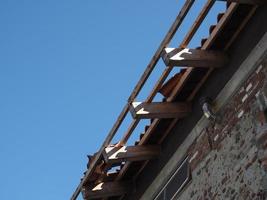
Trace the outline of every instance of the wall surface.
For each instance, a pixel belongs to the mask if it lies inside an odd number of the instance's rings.
[[[261,109],[261,105],[258,97],[267,93],[267,67],[266,62],[260,65],[251,75],[234,96],[230,99],[225,107],[218,113],[220,119],[216,122],[211,122],[202,132],[189,149],[190,162],[192,171],[192,180],[188,187],[183,191],[178,199],[194,199],[198,200],[205,199],[241,199],[239,200],[254,199],[262,200],[267,199],[266,194],[267,190],[267,130],[266,117]]]

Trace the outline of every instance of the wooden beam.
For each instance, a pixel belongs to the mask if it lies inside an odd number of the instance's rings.
[[[149,103],[143,102],[145,103],[138,102],[134,102],[131,104],[130,111],[134,119],[147,119],[156,118],[160,119],[165,118],[182,118],[187,116],[191,111],[191,107],[189,103],[171,102],[155,102]]]
[[[184,72],[185,72],[186,69],[181,69],[180,72],[176,73],[175,75],[165,82],[165,84],[160,88],[159,93],[160,93],[165,97],[169,97],[171,94],[173,90],[178,83],[182,77]]]
[[[82,189],[82,195],[85,200],[89,200],[103,198],[116,196],[120,196],[125,194],[132,190],[134,186],[135,185],[131,182],[126,181],[122,182],[114,181],[116,182],[104,182],[100,183],[93,187],[88,186],[84,186]]]
[[[215,0],[207,0],[207,1],[200,12],[190,29],[187,33],[183,40],[179,46],[179,47],[184,48],[186,48],[188,44],[189,44],[191,40],[194,36],[200,26],[214,4],[215,2]]]
[[[149,160],[157,158],[160,153],[160,146],[158,145],[143,145],[141,146],[133,146],[111,147],[107,147],[103,153],[103,156],[105,160],[105,162],[109,164],[118,163],[129,161],[136,161]]]
[[[231,2],[232,3],[233,2],[243,4],[247,4],[258,5],[265,4],[267,1],[265,0],[216,0],[218,1],[222,1]]]
[[[203,67],[207,67],[212,68],[217,67],[221,67],[226,63],[228,59],[225,53],[218,51],[194,49],[182,48],[165,48],[162,53],[162,58],[166,66],[177,66],[181,67],[184,66]]]

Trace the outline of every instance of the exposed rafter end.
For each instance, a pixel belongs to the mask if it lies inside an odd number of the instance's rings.
[[[133,182],[125,181],[123,182],[104,182],[100,183],[95,186],[91,187],[90,186],[86,186],[82,188],[82,193],[83,197],[85,200],[89,200],[103,198],[116,196],[120,196],[125,194],[132,190],[134,186]]]
[[[142,145],[138,146],[132,146],[112,147],[107,147],[103,153],[103,157],[104,157],[106,163],[111,164],[119,163],[129,161],[136,161],[149,160],[154,159],[158,157],[160,153],[160,146],[158,145]]]
[[[160,119],[165,118],[182,118],[187,116],[191,111],[191,107],[190,103],[172,102],[155,102],[149,103],[133,102],[130,107],[130,111],[134,119],[149,119],[156,118]]]
[[[203,67],[212,68],[221,67],[227,63],[228,59],[228,58],[225,53],[220,51],[206,50],[195,49],[181,48],[165,48],[162,53],[161,55],[163,60],[167,67],[168,66],[173,66],[184,67],[182,66],[191,67]]]
[[[222,1],[231,2],[229,3],[233,2],[243,4],[247,4],[258,5],[265,4],[267,1],[265,0],[216,0],[218,1]]]

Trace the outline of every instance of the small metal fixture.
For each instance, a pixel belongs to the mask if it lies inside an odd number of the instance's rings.
[[[267,121],[267,98],[266,91],[264,90],[261,91],[256,94],[256,96],[257,102],[261,111],[264,113],[265,120]]]
[[[216,116],[213,110],[212,106],[211,99],[207,97],[202,97],[200,100],[200,104],[202,108],[202,110],[206,118],[210,120],[214,121],[216,120]]]

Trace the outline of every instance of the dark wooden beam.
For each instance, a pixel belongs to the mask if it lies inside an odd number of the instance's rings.
[[[222,51],[202,50],[198,49],[178,48],[165,48],[162,53],[162,58],[166,66],[176,66],[180,67],[184,66],[191,67],[208,67],[210,68],[221,67],[226,64],[226,63],[228,59],[225,53],[221,52]]]
[[[110,164],[119,163],[127,161],[138,161],[154,159],[158,157],[160,153],[160,146],[156,145],[146,145],[138,146],[140,145],[136,146],[132,146],[112,147],[107,147],[103,153],[103,157],[104,157],[106,163]]]
[[[133,102],[130,108],[131,113],[134,119],[147,119],[156,118],[160,119],[165,118],[182,118],[187,116],[191,111],[191,106],[189,103],[171,102],[155,102],[149,103]]]
[[[123,195],[127,193],[133,189],[134,185],[132,182],[125,181],[121,182],[116,181],[112,182],[104,182],[100,183],[93,187],[87,186],[83,187],[82,190],[82,195],[85,200],[89,200],[103,198]]]
[[[265,4],[267,1],[265,0],[218,0],[216,1],[220,1],[233,2],[243,4],[251,4],[256,5]]]

